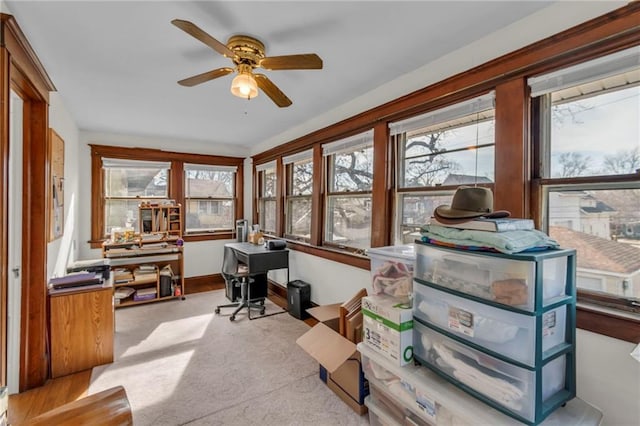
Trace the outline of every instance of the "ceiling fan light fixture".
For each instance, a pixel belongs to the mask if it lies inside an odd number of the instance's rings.
[[[252,99],[258,95],[258,87],[255,78],[251,72],[246,72],[240,71],[238,75],[233,79],[231,86],[231,93],[236,96],[245,99]]]

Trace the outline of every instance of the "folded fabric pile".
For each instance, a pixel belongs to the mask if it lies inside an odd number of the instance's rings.
[[[558,242],[551,238],[546,234],[538,230],[522,230],[499,232],[494,232],[460,229],[427,224],[421,227],[421,231],[422,241],[433,244],[467,249],[470,250],[494,250],[502,253],[511,254],[526,251],[541,250],[555,248],[559,248]]]

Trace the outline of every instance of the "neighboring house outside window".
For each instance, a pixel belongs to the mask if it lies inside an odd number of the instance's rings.
[[[232,166],[214,166],[198,164],[184,164],[185,202],[186,207],[184,211],[185,234],[224,231],[230,231],[234,229],[235,207],[235,180],[237,168]]]
[[[161,202],[168,199],[169,175],[170,163],[119,159],[102,158],[104,201],[104,236],[109,236],[114,228],[133,228],[134,232],[139,232],[139,212],[138,207],[140,203],[149,201],[156,202]]]
[[[605,304],[626,310],[640,312],[640,233],[635,233],[635,225],[640,223],[640,128],[637,121],[640,113],[640,48],[636,47],[548,74],[529,79],[533,99],[540,112],[538,133],[541,145],[539,180],[543,191],[544,221],[550,235],[562,245],[577,249],[577,282],[579,301],[603,300],[601,296],[610,296]]]
[[[371,245],[371,226],[373,167],[373,130],[322,145],[323,155],[326,159],[327,179],[327,187],[325,203],[325,216],[324,243],[329,246],[333,245],[339,248],[361,253]]]
[[[420,237],[419,231],[421,226],[427,223],[436,207],[443,204],[450,204],[456,188],[461,185],[480,185],[493,188],[494,178],[495,113],[494,106],[494,93],[491,93],[402,121],[390,123],[390,135],[397,150],[396,205],[394,244],[407,244]]]
[[[313,171],[312,150],[309,150],[288,156],[283,157],[283,164],[286,169],[286,180],[287,184],[286,188],[285,209],[285,238],[294,239],[300,241],[309,242],[311,235],[312,197],[313,185]]]
[[[258,178],[258,218],[261,231],[267,234],[275,235],[276,231],[276,190],[277,186],[276,165],[275,160],[268,163],[257,165],[256,170]]]

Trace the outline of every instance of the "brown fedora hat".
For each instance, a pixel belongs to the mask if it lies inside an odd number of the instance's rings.
[[[439,221],[453,223],[459,223],[481,217],[507,217],[511,214],[507,211],[493,211],[493,195],[491,189],[480,187],[473,187],[461,186],[456,191],[453,197],[451,205],[442,205],[437,207],[434,212],[434,215]]]

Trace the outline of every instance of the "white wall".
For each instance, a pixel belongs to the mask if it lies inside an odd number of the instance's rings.
[[[78,235],[77,223],[78,211],[78,189],[79,185],[78,174],[79,170],[77,166],[80,162],[79,153],[79,131],[73,118],[65,106],[59,93],[53,91],[50,95],[49,126],[64,140],[64,225],[62,237],[50,242],[47,246],[47,277],[64,275],[67,263],[77,259]]]

